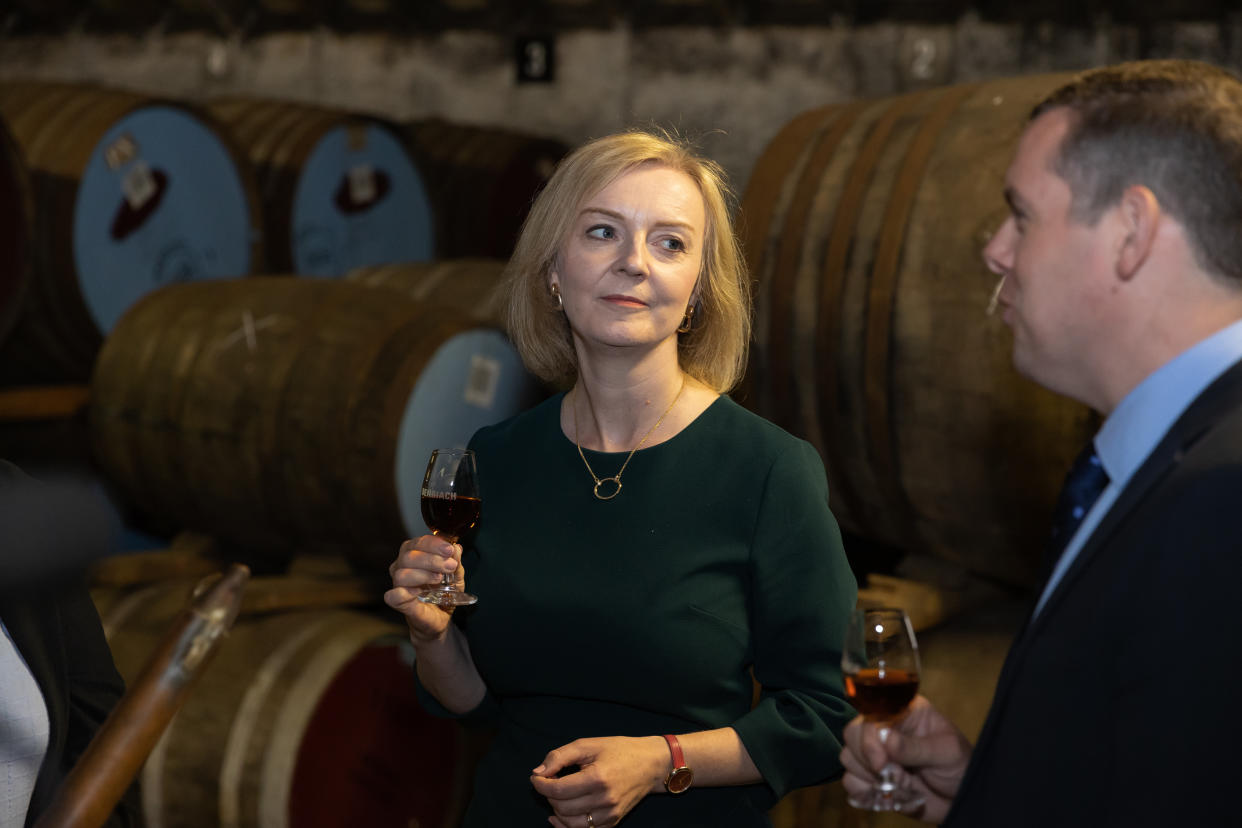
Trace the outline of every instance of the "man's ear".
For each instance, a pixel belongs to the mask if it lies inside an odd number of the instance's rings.
[[[1132,278],[1146,261],[1154,244],[1162,213],[1158,200],[1149,188],[1139,185],[1132,185],[1123,192],[1119,203],[1120,217],[1124,233],[1117,255],[1115,267],[1118,277],[1124,280]]]

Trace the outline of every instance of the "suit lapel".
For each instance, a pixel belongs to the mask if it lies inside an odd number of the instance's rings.
[[[983,757],[983,753],[989,746],[998,720],[1002,717],[1008,694],[1036,632],[1044,624],[1101,550],[1155,486],[1175,469],[1191,446],[1231,411],[1242,408],[1242,362],[1238,362],[1221,375],[1191,403],[1132,477],[1055,588],[1037,617],[1030,618],[1016,638],[1004,663],[990,710],[976,745],[975,755],[956,797],[961,798],[966,792],[974,775],[970,771]]]
[[[1173,472],[1193,445],[1229,412],[1242,407],[1242,361],[1235,364],[1204,390],[1181,415],[1134,474],[1101,522],[1096,528],[1048,599],[1040,613],[1029,625],[1022,638],[1023,642],[1049,618],[1080,576],[1157,484]]]

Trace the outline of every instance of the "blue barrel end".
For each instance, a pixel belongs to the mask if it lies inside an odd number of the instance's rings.
[[[514,345],[499,331],[483,328],[458,334],[443,343],[424,368],[408,400],[399,430],[395,464],[396,492],[404,525],[410,538],[428,533],[421,512],[421,487],[428,459],[433,448],[464,447],[477,429],[506,419],[531,406],[540,398],[542,391],[536,380],[525,369]]]
[[[379,123],[364,126],[338,126],[325,134],[308,158],[299,177],[292,210],[292,239],[295,270],[299,274],[324,277],[340,277],[353,268],[384,263],[428,260],[434,255],[434,231],[433,214],[422,176],[397,137]]]
[[[127,308],[150,291],[171,283],[239,276],[250,272],[254,222],[250,202],[232,154],[211,127],[189,112],[176,107],[159,105],[138,108],[116,122],[94,149],[81,180],[74,211],[73,256],[83,300],[102,334],[107,334]]]

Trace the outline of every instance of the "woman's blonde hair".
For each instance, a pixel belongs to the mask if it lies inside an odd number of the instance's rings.
[[[735,386],[745,368],[751,328],[751,299],[745,263],[732,228],[730,210],[732,196],[719,165],[698,156],[682,140],[643,131],[628,131],[593,140],[565,156],[532,206],[507,269],[508,305],[508,330],[528,369],[545,381],[564,387],[573,384],[579,370],[568,322],[549,292],[549,275],[583,203],[627,171],[644,164],[661,165],[686,174],[697,184],[705,205],[704,255],[696,289],[698,299],[690,331],[679,334],[678,353],[682,370],[721,393]]]

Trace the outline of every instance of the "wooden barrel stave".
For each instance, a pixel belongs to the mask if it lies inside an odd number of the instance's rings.
[[[279,509],[281,495],[272,482],[283,462],[275,453],[281,427],[280,393],[294,371],[300,349],[316,321],[317,297],[306,291],[288,291],[280,279],[261,278],[232,283],[227,290],[206,290],[179,303],[175,315],[166,316],[166,335],[179,345],[174,349],[193,356],[183,366],[151,372],[152,385],[170,381],[184,399],[171,413],[165,437],[147,443],[177,465],[164,467],[153,456],[150,468],[174,475],[148,485],[177,486],[194,496],[194,504],[181,503],[179,515],[195,515],[196,524],[205,530],[215,527],[233,541],[256,550],[288,544],[291,518]]]
[[[405,128],[411,146],[423,161],[438,218],[438,256],[443,259],[470,257],[509,258],[522,223],[535,196],[569,148],[556,140],[513,131],[430,119],[408,122]]]
[[[356,269],[347,274],[347,279],[371,286],[380,286],[398,290],[418,302],[426,302],[459,310],[477,321],[503,325],[506,293],[503,277],[506,263],[500,260],[476,258],[442,260],[423,263],[396,263]]]

